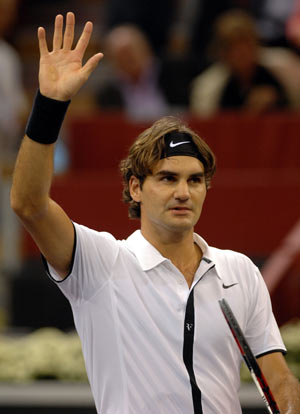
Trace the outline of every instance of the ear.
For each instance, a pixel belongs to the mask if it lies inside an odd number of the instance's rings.
[[[132,198],[135,202],[140,202],[141,200],[141,190],[140,181],[137,177],[133,176],[131,176],[129,182],[129,188],[130,194]]]

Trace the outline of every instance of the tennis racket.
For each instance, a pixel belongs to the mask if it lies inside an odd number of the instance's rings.
[[[271,391],[265,378],[248,343],[233,313],[229,305],[225,299],[221,299],[223,300],[219,300],[219,304],[233,336],[242,355],[244,360],[257,387],[259,392],[265,403],[270,414],[281,414]]]

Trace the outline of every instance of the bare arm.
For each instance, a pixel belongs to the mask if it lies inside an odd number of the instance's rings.
[[[53,164],[54,144],[44,144],[34,141],[25,135],[18,155],[14,173],[11,195],[11,203],[12,207],[34,239],[40,250],[49,262],[58,272],[63,279],[69,271],[74,243],[74,232],[72,223],[64,211],[49,196],[53,172]],[[99,53],[93,56],[82,67],[82,60],[92,32],[92,22],[87,22],[81,36],[75,48],[71,50],[74,37],[75,18],[73,13],[67,13],[66,26],[63,36],[63,15],[56,16],[53,40],[53,50],[49,53],[46,41],[44,28],[38,28],[38,34],[40,53],[39,83],[40,91],[46,97],[60,101],[66,101],[72,98],[86,81],[99,62],[103,55]]]
[[[281,414],[298,414],[300,411],[300,384],[290,371],[283,356],[280,352],[276,352],[264,356],[258,359],[258,363],[264,374],[270,387],[276,401],[277,401],[279,408]]]

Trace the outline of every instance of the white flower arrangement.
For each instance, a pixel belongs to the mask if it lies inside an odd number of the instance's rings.
[[[0,336],[0,381],[28,381],[40,379],[52,379],[74,381],[87,381],[87,377],[79,337],[75,332],[69,333],[65,333],[55,328],[42,328],[34,332],[23,337],[16,339]]]
[[[74,381],[87,382],[87,377],[79,338],[76,332],[65,333],[55,328],[42,328],[34,332],[25,336],[17,338],[13,338],[5,336],[0,336],[0,381],[11,382],[21,382],[32,381],[42,379],[50,379],[66,381]],[[282,336],[288,351],[286,359],[290,368],[296,377],[300,379],[300,320],[296,320],[284,325],[281,329]],[[241,372],[242,380],[245,381],[252,380],[247,370],[243,364]]]

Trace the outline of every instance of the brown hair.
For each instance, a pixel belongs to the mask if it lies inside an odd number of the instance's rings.
[[[251,15],[244,11],[240,9],[232,9],[226,12],[225,12],[219,16],[216,20],[214,24],[213,32],[214,34],[212,39],[211,48],[211,52],[218,56],[224,52],[233,42],[239,39],[250,39],[257,43],[258,41],[258,36],[254,21]]]
[[[205,179],[207,188],[210,187],[211,180],[216,168],[215,157],[212,151],[205,141],[204,141],[180,119],[168,116],[170,117],[164,117],[156,121],[152,126],[141,133],[131,147],[127,158],[121,161],[120,168],[123,179],[123,201],[129,204],[129,218],[140,218],[140,205],[132,199],[129,189],[129,183],[131,175],[137,177],[140,181],[141,187],[144,181],[147,176],[152,174],[152,170],[155,163],[159,161],[164,150],[165,143],[164,138],[165,134],[174,131],[184,132],[190,134],[201,155],[204,168]]]

